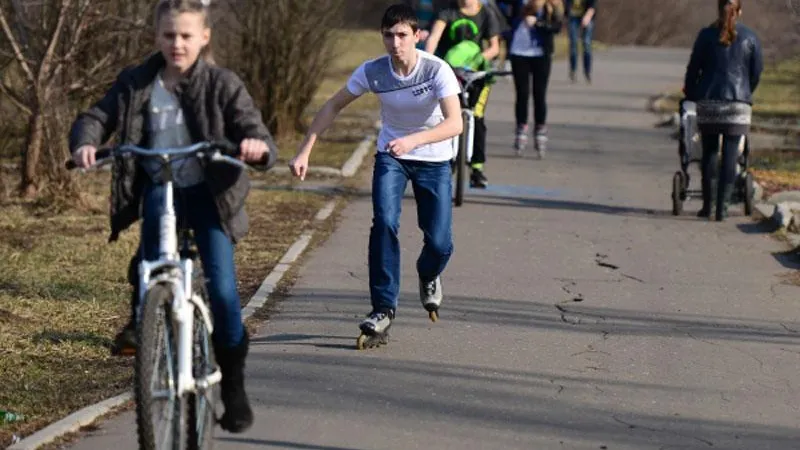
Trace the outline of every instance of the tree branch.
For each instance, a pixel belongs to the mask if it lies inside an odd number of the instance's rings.
[[[1,6],[0,9],[0,25],[13,50],[15,58],[20,65],[30,83],[36,83],[36,78],[29,66],[17,40],[16,40],[6,18],[5,12]]]
[[[67,14],[67,10],[71,4],[71,0],[62,0],[60,9],[59,9],[57,22],[53,32],[49,40],[47,48],[42,58],[37,81],[40,83],[44,81],[52,75],[51,67],[53,60],[53,55],[60,38],[63,27]]]
[[[83,32],[88,27],[87,12],[91,2],[84,2],[82,6],[79,3],[78,23],[70,41],[68,49],[64,57],[59,59],[49,78],[48,83],[50,83],[60,74],[64,67],[65,63],[70,63],[81,47],[80,42]]]
[[[0,93],[1,93],[11,100],[12,103],[25,114],[30,115],[32,112],[30,108],[26,106],[22,98],[21,98],[14,92],[10,86],[9,86],[3,81],[0,85]]]

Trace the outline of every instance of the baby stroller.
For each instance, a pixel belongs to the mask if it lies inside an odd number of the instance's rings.
[[[689,168],[692,163],[696,163],[700,167],[703,152],[701,136],[697,125],[696,104],[683,98],[680,102],[679,111],[679,146],[680,168],[673,176],[672,197],[673,205],[672,214],[677,216],[682,214],[684,201],[691,198],[702,198],[702,189],[690,189],[690,181]],[[745,136],[739,150],[737,170],[731,202],[736,203],[744,202],[744,215],[750,216],[753,210],[754,194],[752,174],[748,171],[750,150],[750,141],[749,136]],[[711,186],[716,186],[716,177]]]

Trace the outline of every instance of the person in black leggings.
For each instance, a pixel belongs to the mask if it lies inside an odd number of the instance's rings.
[[[534,104],[534,126],[535,148],[540,158],[544,156],[546,150],[547,138],[546,120],[547,116],[546,94],[548,86],[554,48],[554,36],[561,28],[564,15],[564,8],[562,0],[530,0],[526,3],[518,3],[513,13],[515,18],[509,40],[509,52],[516,92],[515,113],[517,126],[514,147],[518,156],[524,152],[528,137],[528,104],[532,93]]]
[[[712,202],[716,196],[715,219],[720,222],[726,217],[734,186],[740,144],[749,131],[752,113],[752,95],[758,85],[763,67],[762,49],[758,38],[753,31],[741,24],[737,23],[742,11],[742,0],[718,0],[718,18],[715,23],[701,30],[695,42],[686,72],[684,88],[687,100],[696,102],[698,127],[702,136],[703,147],[702,168],[702,189],[703,205],[697,216],[711,218]],[[714,177],[717,167],[720,135],[722,135],[722,169],[719,175],[716,195],[713,195]]]

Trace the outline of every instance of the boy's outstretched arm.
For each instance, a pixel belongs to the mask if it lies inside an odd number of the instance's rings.
[[[346,86],[345,86],[326,102],[320,111],[316,114],[310,127],[294,158],[288,163],[293,175],[298,177],[302,180],[304,179],[308,169],[309,159],[312,149],[319,135],[323,133],[333,122],[341,110],[359,97],[350,92]]]

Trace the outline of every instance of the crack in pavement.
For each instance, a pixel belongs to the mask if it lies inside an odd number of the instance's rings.
[[[621,424],[626,426],[630,429],[636,429],[638,428],[654,432],[666,433],[671,434],[678,436],[695,440],[703,443],[708,446],[713,447],[714,443],[708,440],[694,436],[687,435],[674,431],[666,429],[659,429],[635,424],[627,422],[621,419],[614,415],[612,415],[612,419]]]
[[[367,282],[368,281],[364,279],[352,271],[348,271],[349,276],[359,281],[363,282]]]
[[[579,356],[583,354],[589,354],[596,353],[603,354],[611,357],[611,353],[595,349],[591,344],[587,346],[587,350],[575,353],[570,355],[571,356]]]
[[[621,276],[644,284],[645,282],[645,281],[639,278],[623,273],[621,273]],[[622,281],[621,279],[620,281]]]
[[[620,266],[606,262],[605,260],[609,257],[607,254],[596,253],[596,257],[595,261],[597,265],[613,270],[619,270]],[[645,281],[637,277],[624,273],[620,272],[620,275],[624,278],[630,279],[638,282],[644,284]],[[620,283],[624,280],[620,279],[615,281]]]
[[[565,389],[565,386],[560,384],[557,384],[555,379],[550,379],[550,381],[552,384],[556,384],[558,386],[558,390],[556,394],[557,395],[561,394]]]
[[[782,323],[780,323],[781,327],[782,327],[786,330],[793,333],[799,333],[800,331],[793,329],[789,328],[789,327]]]

